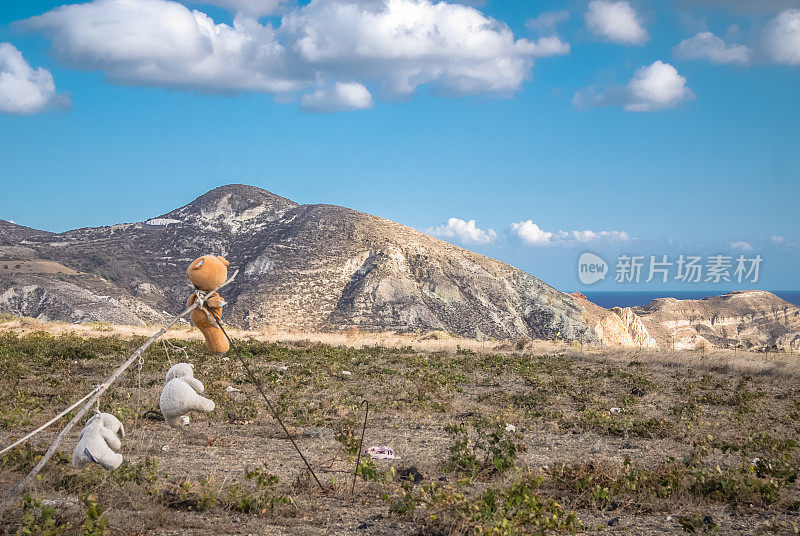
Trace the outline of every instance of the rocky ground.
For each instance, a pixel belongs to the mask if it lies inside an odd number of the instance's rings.
[[[800,429],[800,368],[794,355],[581,348],[576,345],[546,346],[528,343],[424,348],[429,341],[384,339],[385,346],[365,345],[356,333],[331,345],[293,337],[291,342],[262,341],[240,332],[233,350],[224,357],[209,355],[200,343],[179,330],[147,352],[141,372],[134,366],[103,399],[101,409],[119,416],[128,430],[121,449],[127,463],[112,473],[96,467],[78,471],[67,464],[77,435],[73,433],[30,491],[30,503],[6,502],[0,523],[8,535],[49,525],[52,534],[306,534],[543,534],[569,532],[588,534],[682,534],[686,532],[730,534],[796,533],[800,517],[797,440]],[[145,339],[107,331],[99,324],[93,333],[55,335],[13,327],[0,332],[0,445],[5,446],[90,390]],[[164,375],[172,362],[190,360],[218,409],[195,419],[188,428],[179,432],[141,415],[156,406]],[[239,364],[238,357],[247,358],[319,476],[326,492],[318,489]],[[0,458],[0,489],[10,489],[33,465],[46,446],[37,440]],[[390,445],[401,459],[392,461],[362,461],[354,495],[349,494],[363,415],[362,399],[371,402],[364,446]],[[56,428],[39,435],[41,441],[53,440]]]

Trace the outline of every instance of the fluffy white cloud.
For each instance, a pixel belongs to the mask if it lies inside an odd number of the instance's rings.
[[[672,65],[656,60],[652,65],[639,68],[628,84],[630,95],[630,101],[625,104],[625,109],[632,111],[650,111],[673,107],[681,101],[695,97],[693,93],[686,85],[686,78],[680,75]]]
[[[557,25],[566,22],[569,18],[569,12],[566,10],[561,10],[557,11],[547,11],[542,13],[536,17],[527,20],[525,26],[532,31],[539,32],[546,35],[550,35],[555,34]]]
[[[535,246],[568,246],[596,242],[617,242],[632,240],[626,231],[605,231],[579,230],[568,231],[560,230],[556,232],[545,231],[531,220],[526,220],[520,222],[512,223],[509,229],[511,234],[516,236],[528,245]]]
[[[55,84],[51,73],[43,67],[33,68],[24,58],[21,52],[10,43],[2,42],[0,46],[0,112],[12,114],[32,114],[44,111],[49,108],[59,108],[64,109],[70,106],[69,96],[65,94],[57,94]]]
[[[774,235],[770,237],[770,241],[776,244],[780,244],[784,243],[785,240],[783,236],[775,235]]]
[[[752,251],[753,249],[752,245],[745,241],[734,241],[729,243],[729,246],[731,249],[745,251]]]
[[[428,230],[429,233],[435,236],[447,238],[453,238],[465,244],[487,244],[495,241],[497,234],[494,230],[490,229],[484,230],[477,227],[475,220],[464,221],[458,218],[450,218],[447,223]]]
[[[774,62],[791,65],[800,65],[800,9],[789,9],[782,12],[768,22],[764,32],[764,46],[768,55]]]
[[[410,95],[422,84],[430,84],[450,94],[508,93],[517,90],[528,77],[536,57],[568,53],[570,47],[553,36],[537,40],[516,39],[507,25],[465,5],[425,0],[315,0],[284,15],[278,28],[240,13],[231,25],[217,24],[205,14],[170,0],[95,0],[87,3],[66,5],[25,21],[27,28],[50,36],[55,54],[70,67],[103,71],[109,80],[118,83],[216,91],[251,91],[278,94],[281,98],[320,88],[319,100],[331,91],[324,89],[339,83],[377,83],[389,95]],[[212,0],[218,5],[265,10],[276,3],[239,0]]]
[[[90,70],[102,70],[110,80],[119,83],[138,85],[150,85],[219,91],[248,90],[266,92],[289,92],[306,88],[311,73],[304,74],[290,68],[285,49],[276,40],[275,32],[270,25],[263,26],[251,19],[237,17],[233,26],[217,23],[200,11],[191,11],[179,3],[163,0],[97,0],[89,3],[66,5],[27,20],[24,24],[32,30],[40,31],[52,38],[54,53],[69,66]]]
[[[598,93],[592,86],[586,90],[577,92],[572,103],[578,108],[586,108],[604,106],[621,106],[628,111],[655,111],[675,107],[682,101],[695,99],[695,95],[686,84],[686,79],[672,65],[657,60],[653,64],[639,68],[626,86],[618,86],[612,87]]]
[[[737,63],[745,65],[750,63],[753,58],[753,52],[749,47],[739,44],[727,45],[724,40],[709,31],[697,33],[694,37],[685,39],[673,49],[674,56],[679,59],[706,59],[718,64]]]
[[[412,94],[420,84],[433,83],[446,91],[457,94],[508,92],[518,89],[528,75],[534,58],[544,56],[542,46],[524,39],[515,39],[510,29],[502,22],[488,18],[474,8],[444,2],[432,3],[427,0],[383,0],[371,2],[349,2],[341,0],[313,0],[309,5],[283,18],[281,29],[290,39],[292,48],[306,61],[319,69],[345,75],[353,79],[377,79],[388,92],[401,95]]]
[[[305,110],[320,113],[325,113],[346,110],[357,110],[370,108],[373,104],[372,97],[366,87],[359,83],[350,83],[336,82],[333,87],[327,88],[320,88],[309,94],[304,95],[301,100],[301,105]]]
[[[649,38],[648,33],[642,24],[638,15],[628,1],[592,0],[585,15],[588,30],[594,35],[613,42],[625,44],[644,44]]]
[[[517,235],[524,243],[531,245],[549,245],[553,241],[554,233],[543,230],[531,220],[527,220],[511,224],[510,229],[511,233]]]

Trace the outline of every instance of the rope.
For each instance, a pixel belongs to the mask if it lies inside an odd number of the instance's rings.
[[[99,399],[104,393],[136,360],[141,358],[145,350],[181,318],[185,316],[201,305],[197,301],[173,319],[135,351],[105,382],[99,385],[84,406],[62,430],[51,444],[44,456],[25,478],[7,494],[9,498],[20,495],[55,453],[58,446],[68,433]],[[238,269],[228,280],[209,293],[217,292],[221,288],[232,282],[238,273]]]
[[[358,468],[360,464],[361,453],[363,449],[363,444],[367,422],[368,415],[369,409],[369,402],[365,398],[360,405],[366,405],[365,414],[359,446],[355,469],[353,476],[353,480],[351,488],[351,495],[353,495],[356,481],[357,477]]]
[[[7,447],[0,451],[0,457],[15,447],[33,437],[53,424],[86,400],[96,392],[99,386],[96,386],[95,388],[82,398],[53,418],[49,421]]]
[[[279,415],[275,410],[264,391],[260,381],[254,375],[242,356],[237,354],[240,362],[248,375],[264,399],[269,409],[273,416],[278,422],[289,440],[302,459],[311,474],[323,493],[327,493],[311,466],[285,425]],[[222,325],[221,320],[213,310],[206,308],[205,310],[211,314],[218,325],[229,342],[232,347],[234,343]]]
[[[166,342],[165,347],[166,352],[166,345],[169,345],[174,351],[177,350],[183,353],[184,357],[184,361],[188,362],[189,358],[188,354],[186,350],[183,346],[177,345],[168,340],[162,339],[162,342]],[[168,354],[168,359],[171,365],[173,364],[171,359]]]

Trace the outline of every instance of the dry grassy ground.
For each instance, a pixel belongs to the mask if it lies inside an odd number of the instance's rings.
[[[77,472],[68,463],[77,430],[31,489],[30,503],[6,502],[0,523],[6,534],[404,534],[681,534],[685,532],[731,534],[797,534],[800,521],[797,442],[800,429],[800,369],[797,356],[582,348],[556,343],[465,342],[438,333],[428,337],[354,333],[325,335],[234,332],[236,346],[224,357],[208,354],[194,331],[170,331],[168,345],[159,343],[148,350],[141,373],[134,366],[102,400],[101,409],[120,416],[127,429],[122,451],[127,463],[112,473],[96,467]],[[0,324],[0,441],[2,447],[50,418],[101,381],[154,330],[96,325],[78,327],[13,320]],[[186,431],[171,430],[162,422],[140,417],[155,408],[169,363],[189,360],[218,406],[212,414],[195,416]],[[251,363],[327,490],[317,489],[237,361],[240,355]],[[0,490],[10,489],[35,463],[59,428],[55,427],[0,459]],[[372,405],[364,445],[390,445],[402,459],[391,462],[362,462],[354,497],[349,490],[365,398]],[[230,396],[229,385],[242,391]]]

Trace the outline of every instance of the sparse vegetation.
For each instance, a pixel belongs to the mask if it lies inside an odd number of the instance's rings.
[[[0,519],[6,534],[95,534],[151,530],[170,518],[186,533],[226,532],[233,515],[246,532],[259,532],[259,518],[279,525],[290,518],[312,533],[327,534],[331,509],[342,515],[336,529],[348,533],[364,523],[388,534],[515,534],[596,533],[612,516],[620,526],[646,522],[676,534],[750,534],[758,525],[768,532],[792,531],[800,508],[798,437],[800,381],[792,369],[763,366],[754,360],[725,362],[716,354],[658,354],[559,347],[558,352],[536,353],[538,342],[526,342],[522,350],[482,351],[475,347],[455,347],[450,351],[420,351],[409,346],[353,348],[300,340],[284,344],[241,339],[227,356],[209,355],[200,341],[172,340],[170,346],[154,345],[147,351],[141,372],[134,366],[102,400],[101,409],[121,416],[128,431],[122,450],[126,460],[115,472],[93,467],[78,472],[69,465],[70,440],[48,465],[32,491]],[[98,336],[0,333],[0,435],[3,445],[39,424],[86,392],[144,339],[109,337],[102,330]],[[197,417],[186,431],[174,432],[160,422],[141,419],[147,409],[156,409],[164,372],[176,359],[192,361],[218,408],[210,415]],[[234,352],[246,357],[332,496],[322,495],[258,397]],[[42,436],[0,457],[0,480],[8,489],[33,467],[47,449]],[[349,494],[366,398],[371,405],[365,445],[392,445],[402,459],[376,462],[363,455],[357,469],[356,500],[334,499]]]

